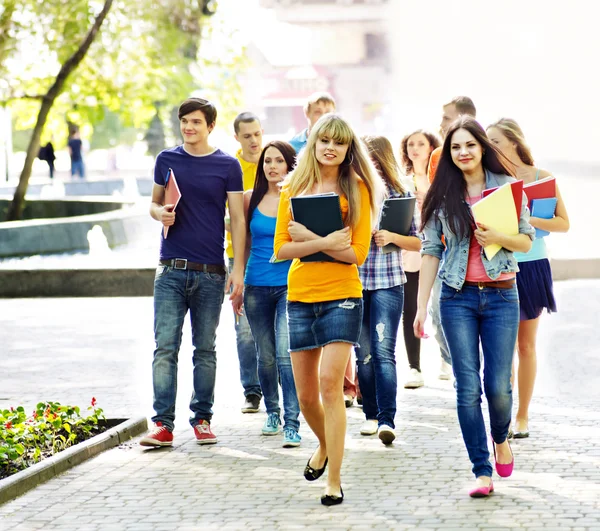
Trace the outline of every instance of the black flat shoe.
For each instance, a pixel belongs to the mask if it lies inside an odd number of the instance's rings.
[[[322,505],[329,506],[337,505],[342,503],[344,499],[343,489],[340,487],[341,496],[325,495],[321,496],[321,501]]]
[[[308,461],[306,466],[304,470],[304,476],[306,480],[310,481],[314,481],[322,476],[326,468],[328,461],[327,457],[322,468],[320,469],[315,469],[310,466],[310,462],[313,456],[311,456]]]

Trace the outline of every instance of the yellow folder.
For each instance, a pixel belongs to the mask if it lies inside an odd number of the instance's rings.
[[[472,205],[471,209],[476,223],[481,223],[502,233],[508,235],[517,235],[519,232],[519,228],[516,210],[510,183],[506,183],[489,195]],[[488,260],[491,260],[502,247],[497,244],[485,246],[484,251]]]

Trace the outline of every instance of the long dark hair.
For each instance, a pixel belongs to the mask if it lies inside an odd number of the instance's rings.
[[[296,153],[293,147],[288,142],[276,140],[268,143],[264,146],[257,164],[257,170],[247,216],[247,231],[250,232],[250,224],[254,210],[262,200],[268,190],[268,182],[264,170],[264,162],[266,150],[270,147],[273,147],[280,151],[286,163],[288,173],[291,172],[295,163]]]
[[[464,200],[467,188],[462,171],[454,164],[451,154],[452,137],[457,130],[464,129],[470,133],[481,146],[483,151],[482,164],[485,169],[497,174],[514,175],[511,162],[490,141],[481,125],[472,117],[464,115],[451,124],[444,141],[440,158],[434,179],[424,200],[422,211],[422,228],[440,210],[444,211],[451,231],[460,238],[468,237],[472,230],[472,220],[470,210]]]

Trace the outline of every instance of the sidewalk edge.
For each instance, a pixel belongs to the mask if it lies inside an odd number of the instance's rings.
[[[84,442],[63,451],[7,478],[0,481],[0,505],[17,497],[52,478],[108,449],[112,448],[146,431],[148,427],[146,416],[128,419],[114,427]]]

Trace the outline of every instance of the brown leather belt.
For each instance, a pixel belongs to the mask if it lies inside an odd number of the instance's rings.
[[[516,282],[514,278],[510,279],[501,281],[478,282],[466,281],[464,283],[464,285],[477,287],[480,289],[488,288],[497,289],[510,289],[514,287]]]
[[[160,264],[172,267],[173,269],[201,271],[208,273],[215,273],[224,276],[226,275],[226,271],[223,265],[208,264],[204,264],[192,262],[185,259],[174,259],[170,260],[160,260]]]

